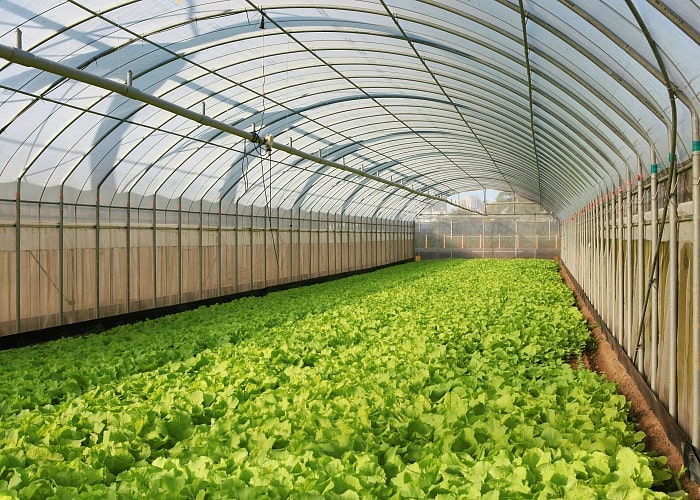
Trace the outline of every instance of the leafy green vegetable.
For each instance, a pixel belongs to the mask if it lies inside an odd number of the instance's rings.
[[[629,405],[612,384],[589,370],[573,370],[565,361],[581,352],[590,334],[553,262],[473,260],[413,263],[337,281],[231,302],[91,335],[0,353],[0,498],[131,498],[135,497],[240,498],[282,498],[295,495],[307,498],[491,498],[510,497],[543,498],[665,498],[667,494],[657,490],[670,476],[663,459],[643,452],[642,437],[628,420]]]

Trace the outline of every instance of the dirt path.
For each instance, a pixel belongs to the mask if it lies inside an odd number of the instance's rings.
[[[583,364],[588,368],[601,374],[605,374],[608,379],[618,384],[619,390],[631,403],[632,411],[638,421],[637,428],[646,434],[645,442],[648,448],[667,457],[669,466],[676,475],[683,465],[682,455],[679,449],[671,443],[661,423],[647,403],[644,397],[627,372],[604,334],[599,327],[595,327],[591,332],[597,343],[596,351],[583,356]],[[562,269],[562,276],[565,282],[574,292],[578,305],[589,325],[596,324],[595,316],[578,293],[571,279],[566,270]],[[684,489],[688,492],[689,498],[700,500],[700,486],[684,476],[680,479]]]

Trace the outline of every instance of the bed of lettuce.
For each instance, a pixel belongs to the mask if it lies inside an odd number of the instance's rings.
[[[0,499],[15,498],[495,498],[648,498],[683,497],[661,458],[648,453],[629,418],[629,405],[612,383],[586,369],[573,369],[567,361],[581,353],[590,336],[585,323],[551,260],[453,260],[408,264],[332,282],[234,301],[94,334],[0,353]]]

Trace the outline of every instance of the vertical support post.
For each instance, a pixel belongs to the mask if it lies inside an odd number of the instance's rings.
[[[613,261],[612,263],[614,238],[613,233],[613,223],[614,219],[613,212],[615,197],[608,191],[605,195],[605,228],[606,232],[605,239],[605,281],[606,285],[605,290],[606,291],[604,309],[605,307],[605,324],[612,328],[613,322],[613,308],[611,304],[613,298],[615,287],[615,277],[613,273]]]
[[[596,284],[599,271],[599,254],[598,252],[600,236],[599,227],[599,198],[596,198],[593,203],[592,210],[591,230],[592,242],[592,258],[591,281]],[[602,287],[598,286],[593,286],[591,293],[591,300],[595,308],[597,309],[599,301],[598,300],[598,296]]]
[[[239,234],[240,230],[239,221],[239,201],[240,200],[236,199],[235,206],[235,218],[234,223],[235,227],[234,238],[234,243],[236,255],[235,262],[234,273],[235,291],[240,292],[239,270],[240,262],[240,257]]]
[[[617,192],[617,242],[616,263],[617,269],[616,274],[617,278],[616,309],[617,320],[616,324],[618,331],[617,335],[620,345],[624,346],[625,339],[624,318],[624,305],[625,299],[624,279],[624,263],[623,254],[624,240],[623,199],[623,188],[619,184]],[[621,178],[619,182],[621,185]]]
[[[131,307],[131,280],[132,270],[131,247],[131,207],[130,200],[131,194],[130,190],[127,194],[126,215],[126,270],[127,274],[126,279],[126,291],[127,313],[132,312]]]
[[[64,325],[64,304],[65,300],[64,271],[64,249],[65,245],[64,238],[64,188],[62,183],[60,188],[59,201],[59,222],[58,269],[59,275],[58,279],[59,291],[59,325]]]
[[[292,207],[289,213],[289,223],[288,227],[289,235],[289,272],[288,281],[294,281],[294,259],[295,255],[294,250],[294,241],[293,224],[293,220],[294,212]]]
[[[609,229],[609,193],[606,192],[603,197],[602,218],[601,224],[603,241],[601,243],[601,274],[599,283],[603,283],[607,281],[610,275],[609,262],[609,244],[610,240]],[[604,288],[602,293],[600,307],[601,315],[605,323],[609,325],[608,310],[608,303],[611,287],[601,287]]]
[[[451,244],[450,249],[450,258],[453,258],[453,249],[454,245],[453,234],[453,222],[454,221],[450,220],[450,240]]]
[[[357,216],[353,216],[352,220],[353,220],[353,244],[354,266],[354,270],[358,270],[358,241]]]
[[[96,318],[100,318],[100,231],[101,227],[100,218],[100,209],[99,186],[98,188],[96,198],[96,204],[95,211],[96,209],[95,236],[95,296]]]
[[[580,260],[580,264],[585,269],[586,277],[586,288],[588,291],[587,295],[591,297],[591,292],[592,288],[591,283],[593,283],[592,276],[595,267],[594,258],[594,236],[592,231],[593,213],[593,204],[589,203],[586,212],[585,227],[584,227],[586,242],[586,247],[587,251],[582,260]]]
[[[156,200],[155,194],[154,197],[152,207],[152,270],[153,292],[153,308],[157,308],[157,223]]]
[[[659,267],[656,265],[650,278],[652,284],[651,289],[651,325],[650,358],[650,386],[653,392],[658,395],[657,382],[658,352],[658,316],[659,312],[658,293]],[[658,166],[656,162],[656,154],[652,146],[650,171],[651,177],[650,191],[651,203],[651,254],[652,258],[658,251],[658,197],[657,174]]]
[[[254,289],[255,266],[254,263],[254,207],[251,202],[250,211],[250,227],[249,231],[250,251],[250,290]]]
[[[482,252],[482,258],[486,257],[485,256],[485,222],[486,221],[482,220],[482,231],[480,241],[480,245]]]
[[[276,229],[275,229],[277,237],[276,257],[277,275],[277,283],[280,284],[284,282],[284,278],[283,277],[286,273],[286,271],[283,275],[282,263],[284,260],[282,254],[283,247],[282,246],[282,232],[281,223],[282,219],[280,213],[280,208],[279,205],[276,209]]]
[[[311,277],[316,277],[321,275],[321,212],[319,207],[316,212],[312,208],[311,215],[311,220],[309,238],[309,248],[313,250],[315,242],[316,269],[313,268],[313,255],[310,253],[309,264],[309,272]],[[313,208],[317,208],[315,204]],[[316,215],[314,220],[314,212]],[[316,227],[314,230],[314,223]]]
[[[21,179],[18,179],[16,185],[15,224],[15,297],[16,329],[16,333],[20,333],[21,329],[21,190],[20,192]]]
[[[269,204],[265,204],[263,208],[263,249],[261,253],[263,258],[263,288],[267,288],[267,278],[268,272],[267,268],[268,236],[268,218],[271,218],[271,208]]]
[[[223,259],[222,236],[222,204],[220,199],[218,205],[217,237],[217,248],[218,268],[217,297],[222,295],[223,267]]]
[[[638,192],[637,205],[637,210],[638,214],[637,219],[638,226],[637,241],[637,313],[638,317],[637,332],[642,332],[641,326],[645,322],[645,318],[642,314],[644,307],[645,284],[644,247],[645,222],[643,196],[644,198],[644,192],[641,157],[638,157],[637,194]],[[637,352],[632,354],[637,361],[637,370],[644,375],[644,344],[643,339],[637,338],[636,343]]]
[[[204,268],[204,257],[203,234],[203,200],[200,200],[199,221],[199,299],[202,300],[203,298]]]
[[[183,300],[182,294],[183,292],[183,262],[182,253],[183,249],[182,242],[182,197],[180,196],[178,200],[177,246],[178,262],[178,303],[181,304]]]
[[[22,50],[22,32],[20,28],[16,28],[15,32],[16,38],[16,48]]]
[[[605,297],[607,296],[608,288],[606,281],[608,276],[605,267],[605,245],[607,228],[605,224],[605,206],[608,200],[605,193],[601,193],[598,203],[598,270],[596,282],[603,285],[595,288],[598,290],[598,303],[596,309],[602,312],[605,307]]]
[[[339,271],[338,268],[338,216],[334,211],[333,216],[333,273],[337,275]]]
[[[632,352],[633,346],[633,330],[633,271],[632,248],[633,235],[632,222],[632,188],[630,172],[629,169],[627,173],[626,194],[626,211],[627,215],[626,224],[626,236],[625,275],[626,279],[625,286],[625,327],[626,351],[629,358],[635,354]]]
[[[676,420],[678,407],[677,396],[677,381],[678,377],[677,366],[678,305],[678,231],[677,194],[677,179],[674,166],[676,159],[676,151],[669,151],[669,171],[666,182],[670,182],[668,227],[669,235],[669,261],[668,265],[669,295],[668,305],[669,331],[668,339],[669,343],[669,404],[669,414]],[[669,145],[673,143],[670,137]]]
[[[692,379],[691,434],[692,444],[696,447],[700,447],[700,365],[698,361],[700,357],[700,119],[697,111],[693,110],[692,117],[692,128],[693,132],[692,143],[693,221],[693,259],[692,270],[693,282],[692,293],[693,317],[692,342],[693,350],[692,357],[694,361]]]

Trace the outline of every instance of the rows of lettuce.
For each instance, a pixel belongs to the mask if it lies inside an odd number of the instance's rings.
[[[368,497],[447,498],[552,497],[583,498],[664,498],[671,483],[663,460],[645,453],[641,435],[628,420],[628,405],[612,384],[588,370],[573,370],[566,361],[581,352],[590,334],[553,262],[474,260],[413,263],[339,281],[241,300],[96,334],[0,353],[0,498],[178,498],[349,498]]]

